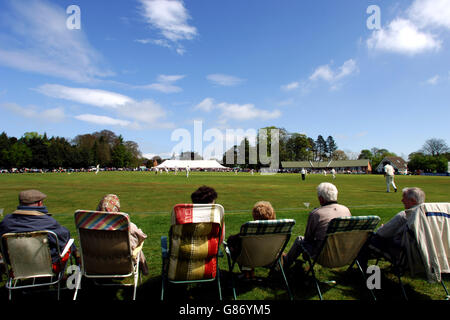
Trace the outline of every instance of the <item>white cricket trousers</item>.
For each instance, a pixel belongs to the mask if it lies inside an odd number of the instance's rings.
[[[387,193],[388,192],[390,192],[390,186],[392,183],[393,188],[396,190],[397,188],[394,182],[394,176],[387,175],[386,178]]]

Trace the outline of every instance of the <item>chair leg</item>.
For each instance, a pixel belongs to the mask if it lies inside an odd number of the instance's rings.
[[[165,277],[166,276],[162,275],[161,291],[161,301],[165,300],[164,299],[165,287],[166,286],[165,281],[166,283],[165,278]]]
[[[77,275],[75,286],[76,286],[75,291],[73,298],[73,300],[76,300],[77,298],[77,294],[81,284],[81,280],[82,276],[81,273],[82,271],[80,270]]]
[[[320,300],[323,300],[322,294],[320,289],[319,282],[316,277],[314,270],[314,265],[310,264],[310,268],[311,274],[314,280],[316,287]]]
[[[137,258],[137,262],[135,266],[134,277],[134,287],[133,296],[133,300],[136,300],[136,294],[137,286],[139,279],[139,273],[140,275],[139,268],[139,257],[140,253],[139,253]]]
[[[222,301],[222,293],[220,281],[220,271],[218,267],[217,270],[216,274],[218,287],[219,293],[219,300]]]
[[[286,285],[287,289],[290,299],[291,300],[293,300],[293,296],[288,283],[287,278],[285,274],[284,269],[281,263],[281,257],[278,261],[279,267],[281,272]]]
[[[443,287],[446,293],[446,300],[450,300],[450,296],[448,291],[443,280],[441,278],[441,284]]]
[[[234,261],[232,265],[229,261],[229,267],[231,278],[232,284],[232,288],[234,300],[237,300],[236,290],[235,283],[234,275],[233,271],[235,263]]]
[[[398,278],[402,293],[406,301],[408,301],[408,297],[407,297],[405,289],[401,280],[401,276],[398,274],[397,273],[397,278]]]
[[[365,282],[367,282],[367,279],[365,274],[358,260],[357,259],[353,262],[355,263],[356,261],[357,266],[359,269],[362,275]],[[376,301],[376,297],[373,291],[373,289],[369,289],[370,292],[374,300],[375,301]],[[366,283],[365,283],[366,285],[368,284]]]

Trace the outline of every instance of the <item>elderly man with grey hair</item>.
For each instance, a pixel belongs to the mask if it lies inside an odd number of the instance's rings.
[[[403,235],[407,230],[407,221],[411,211],[411,209],[425,202],[425,195],[424,191],[416,187],[411,187],[402,189],[402,202],[405,209],[396,214],[393,218],[379,228],[362,249],[359,255],[359,262],[363,268],[367,267],[367,260],[375,253],[387,254],[387,255],[395,259],[403,249],[401,244]]]
[[[326,236],[326,232],[330,221],[335,218],[345,216],[351,216],[350,210],[346,207],[337,203],[338,193],[336,186],[330,183],[321,183],[317,188],[317,194],[319,202],[321,206],[315,209],[309,213],[307,224],[304,236],[298,236],[288,253],[284,257],[284,267],[289,267],[297,258],[301,254],[306,250],[312,257],[318,254],[322,243]]]

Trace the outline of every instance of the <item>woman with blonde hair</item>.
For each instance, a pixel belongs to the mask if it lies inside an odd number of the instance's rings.
[[[120,212],[120,202],[118,196],[114,194],[107,194],[102,198],[97,207],[96,211],[113,212]],[[131,249],[133,250],[141,244],[147,237],[147,235],[133,223],[130,220],[130,241]],[[148,275],[148,268],[147,264],[146,259],[142,251],[141,251],[139,263],[140,270],[144,275]]]

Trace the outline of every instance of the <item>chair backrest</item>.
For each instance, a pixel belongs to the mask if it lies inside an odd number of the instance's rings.
[[[79,236],[81,251],[83,272],[87,275],[112,275],[129,275],[133,270],[133,265],[132,254],[129,237],[129,228],[130,222],[128,214],[120,212],[109,212],[82,210],[75,211],[75,223]]]
[[[236,260],[240,265],[253,268],[256,267],[271,267],[277,260],[284,249],[291,236],[292,229],[295,224],[295,220],[291,219],[280,219],[276,220],[262,220],[250,221],[242,225],[241,227],[239,236],[241,240],[241,251]]]
[[[15,233],[7,233],[2,236],[2,250],[5,255],[6,261],[9,261],[9,265],[11,269],[10,275],[14,280],[41,277],[55,276],[52,270],[52,261],[48,237],[49,233],[57,239],[56,235],[52,232],[48,231],[33,231],[35,232]]]
[[[424,203],[412,208],[407,224],[416,242],[414,246],[407,246],[407,252],[410,268],[413,266],[414,254],[411,252],[412,248],[418,248],[420,259],[416,259],[415,261],[421,260],[426,273],[427,277],[430,282],[441,282],[441,273],[450,273],[450,203]],[[420,266],[416,270],[421,271]]]
[[[217,257],[220,244],[222,237],[222,231],[224,224],[224,208],[219,204],[176,204],[172,211],[172,225],[169,234],[169,250],[168,279],[174,281],[187,281],[213,279],[216,277],[217,265]]]
[[[380,220],[380,217],[376,216],[348,216],[331,219],[327,229],[327,235],[322,248],[316,260],[321,265],[325,267],[332,268],[341,267],[350,264],[354,261],[362,247],[372,232],[373,232]]]

